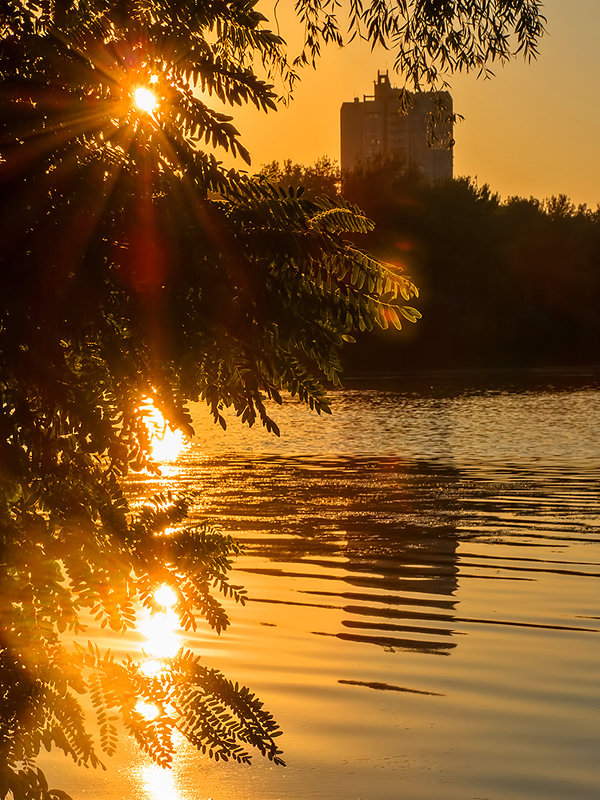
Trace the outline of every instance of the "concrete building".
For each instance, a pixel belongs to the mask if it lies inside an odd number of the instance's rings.
[[[431,181],[453,177],[452,98],[448,92],[434,92],[412,93],[392,87],[387,73],[378,73],[373,95],[341,104],[341,168],[343,173],[375,159],[396,158],[419,170]]]

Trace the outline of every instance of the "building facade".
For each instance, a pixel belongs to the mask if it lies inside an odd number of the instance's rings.
[[[378,73],[373,95],[341,104],[341,172],[351,171],[359,165],[381,159],[394,159],[420,171],[430,181],[453,178],[453,145],[452,98],[448,92],[432,92],[412,93],[392,87],[387,73]]]

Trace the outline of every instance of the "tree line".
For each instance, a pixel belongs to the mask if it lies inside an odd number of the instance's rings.
[[[399,162],[382,161],[363,166],[342,177],[336,164],[325,157],[306,167],[288,161],[266,165],[260,172],[283,185],[293,180],[303,185],[307,193],[340,195],[361,207],[376,224],[365,245],[382,260],[403,268],[421,290],[416,305],[424,317],[402,337],[380,332],[369,338],[359,337],[358,345],[347,352],[345,360],[348,371],[400,371],[407,368],[448,368],[577,366],[597,363],[600,340],[600,209],[572,203],[564,193],[544,200],[514,196],[503,199],[487,185],[478,186],[470,177],[431,183]]]

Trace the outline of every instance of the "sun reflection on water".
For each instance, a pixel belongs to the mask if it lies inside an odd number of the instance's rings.
[[[153,595],[154,601],[161,610],[152,612],[145,609],[138,622],[138,631],[144,636],[143,651],[150,656],[143,661],[140,668],[143,673],[149,677],[155,677],[168,668],[168,662],[179,650],[182,638],[178,632],[179,620],[174,610],[178,596],[170,586],[164,584],[157,587]],[[137,770],[148,800],[183,800],[183,795],[178,787],[176,778],[172,769],[161,767],[155,764],[145,764]],[[147,720],[154,720],[162,713],[171,714],[174,710],[170,705],[160,709],[156,704],[139,700],[134,709]],[[176,730],[172,733],[173,745],[181,745],[185,738]]]
[[[174,590],[170,586],[163,584],[156,589],[154,593],[154,601],[160,606],[166,609],[172,609],[175,605],[177,601],[177,596]]]
[[[160,673],[164,668],[164,664],[160,661],[154,659],[150,659],[143,662],[140,667],[141,672],[148,677],[154,677]]]
[[[181,645],[182,637],[178,632],[179,620],[174,610],[177,598],[173,589],[167,585],[160,585],[155,591],[153,596],[156,604],[164,610],[155,612],[143,610],[137,624],[138,631],[144,636],[143,652],[150,657],[142,662],[140,669],[147,677],[155,677],[162,671],[168,668],[168,660],[174,657]],[[159,713],[158,707],[154,704],[140,700],[136,705],[135,710],[148,720],[155,719]]]
[[[137,630],[143,636],[142,649],[144,657],[140,665],[140,672],[149,678],[156,678],[169,669],[170,661],[181,648],[182,640],[179,617],[175,610],[178,598],[173,588],[164,584],[157,587],[153,594],[155,609],[142,609],[137,620]],[[178,468],[173,466],[165,468],[165,464],[173,463],[189,445],[189,439],[179,430],[172,430],[162,414],[154,405],[150,399],[146,397],[141,408],[150,437],[151,455],[154,460],[161,463],[162,474]],[[142,764],[134,770],[142,786],[147,800],[183,800],[188,795],[180,788],[176,773],[173,769],[160,767],[156,764]],[[163,715],[171,715],[176,711],[172,706],[153,703],[140,698],[135,706],[135,711],[150,723]],[[179,749],[185,745],[185,739],[179,731],[173,729],[171,736],[174,749],[174,767],[177,763]]]
[[[155,602],[164,610],[155,612],[144,610],[140,615],[137,626],[138,630],[145,638],[143,649],[151,658],[142,665],[142,670],[149,674],[148,670],[160,671],[160,659],[166,660],[174,657],[181,645],[182,637],[178,632],[179,620],[174,608],[177,598],[172,588],[166,585],[162,585],[155,590],[154,597]]]
[[[137,703],[135,707],[135,711],[139,713],[144,719],[149,720],[153,720],[157,718],[160,712],[160,710],[157,705],[140,700]]]
[[[138,624],[138,630],[145,638],[144,651],[149,655],[157,659],[168,659],[174,657],[180,647],[181,637],[176,631],[178,624],[178,618],[174,611],[170,610],[166,612],[152,613],[147,612],[141,615]]]
[[[181,430],[174,430],[170,428],[164,416],[149,398],[145,398],[141,408],[146,426],[150,435],[151,454],[153,459],[158,462],[174,462],[189,445],[189,440]]]
[[[147,764],[139,767],[138,774],[140,779],[148,800],[182,800],[190,795],[180,787],[178,777],[176,772],[168,768],[164,768],[154,764]],[[194,798],[198,798],[198,794],[194,792]],[[213,800],[209,796],[206,800]]]
[[[181,800],[181,795],[178,790],[174,776],[171,769],[161,767],[154,764],[143,766],[140,771],[144,787],[149,797],[153,800]]]

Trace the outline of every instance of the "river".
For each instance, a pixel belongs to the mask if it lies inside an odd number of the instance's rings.
[[[282,439],[240,427],[233,418],[226,433],[213,425],[202,407],[194,408],[197,437],[176,464],[166,465],[162,480],[143,478],[131,482],[131,493],[139,498],[159,487],[200,489],[196,514],[213,518],[242,541],[246,552],[235,563],[233,579],[247,587],[251,600],[245,607],[231,607],[232,627],[219,637],[206,629],[186,639],[209,663],[255,690],[280,723],[286,767],[276,767],[256,756],[251,766],[216,764],[181,747],[172,773],[157,769],[124,743],[106,773],[77,773],[55,758],[48,765],[51,783],[93,800],[483,800],[597,800],[600,792],[600,382],[597,373],[570,375],[556,373],[432,374],[348,386],[334,394],[334,415],[318,418],[288,398],[276,413]]]

